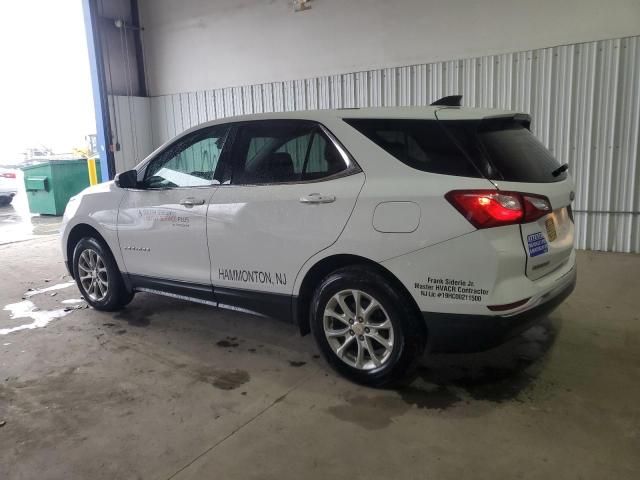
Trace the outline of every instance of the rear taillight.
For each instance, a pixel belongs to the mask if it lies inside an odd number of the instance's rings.
[[[14,179],[16,178],[16,174],[14,173],[2,173],[1,172],[0,177],[5,178],[9,178]]]
[[[524,214],[523,223],[527,223],[532,222],[546,215],[551,212],[551,206],[549,200],[543,196],[523,193],[522,196],[524,204]]]
[[[504,192],[496,190],[456,190],[446,193],[445,198],[473,225],[479,229],[531,222],[551,212],[551,206],[549,201],[546,197],[533,194],[514,192]]]

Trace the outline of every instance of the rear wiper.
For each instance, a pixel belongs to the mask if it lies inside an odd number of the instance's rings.
[[[568,163],[564,163],[559,167],[551,172],[552,176],[555,177],[559,176],[559,175],[567,170],[568,170],[569,166]]]

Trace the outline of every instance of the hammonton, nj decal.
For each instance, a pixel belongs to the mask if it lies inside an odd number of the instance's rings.
[[[287,281],[286,274],[281,272],[271,272],[256,270],[225,268],[218,268],[219,280],[233,281],[245,283],[279,285],[286,285]]]

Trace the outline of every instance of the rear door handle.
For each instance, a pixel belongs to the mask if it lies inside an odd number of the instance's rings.
[[[331,203],[335,201],[336,197],[333,195],[324,195],[317,193],[313,193],[308,195],[300,197],[299,202],[307,204],[316,204]]]
[[[192,206],[203,205],[206,201],[202,199],[199,200],[192,197],[183,198],[180,202],[181,205],[186,207],[189,208],[194,207]]]

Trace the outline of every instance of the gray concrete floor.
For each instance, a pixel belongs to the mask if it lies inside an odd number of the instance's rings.
[[[580,252],[578,290],[548,321],[498,349],[478,355],[444,355],[425,358],[418,379],[402,391],[379,391],[356,386],[335,375],[319,357],[311,337],[300,338],[294,327],[277,321],[141,294],[122,313],[110,314],[82,308],[64,312],[63,308],[85,305],[62,302],[80,298],[75,286],[35,294],[28,298],[38,310],[23,318],[9,318],[24,303],[0,311],[0,423],[0,479],[119,479],[237,479],[416,478],[637,479],[640,473],[640,256]],[[0,308],[20,302],[28,290],[67,283],[56,237],[48,236],[0,247]],[[50,321],[46,326],[10,331],[23,325]]]

